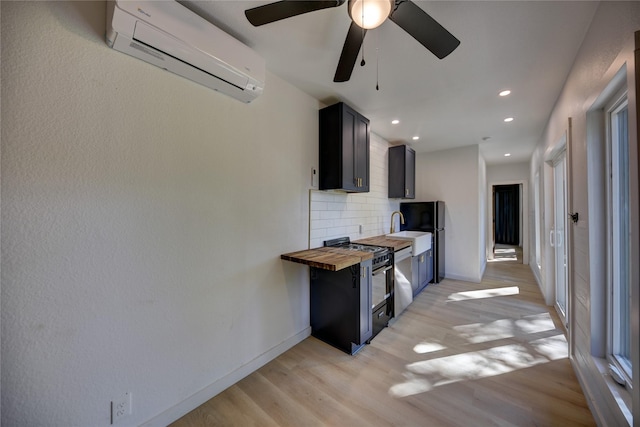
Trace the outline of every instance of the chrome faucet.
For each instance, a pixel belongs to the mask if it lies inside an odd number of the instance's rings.
[[[404,216],[403,216],[402,212],[398,211],[394,211],[391,216],[391,223],[390,230],[390,234],[393,234],[395,231],[394,216],[396,213],[400,215],[400,220],[401,224],[405,224]]]

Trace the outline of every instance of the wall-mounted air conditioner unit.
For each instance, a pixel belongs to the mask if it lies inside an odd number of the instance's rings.
[[[114,49],[145,61],[247,103],[259,96],[263,91],[265,79],[265,61],[253,50],[180,4],[174,1],[129,1],[117,0],[107,2],[107,23],[106,40],[108,45]]]

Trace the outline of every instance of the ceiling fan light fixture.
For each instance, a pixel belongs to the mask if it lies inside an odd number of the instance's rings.
[[[381,25],[388,17],[391,11],[394,1],[392,0],[349,0],[348,5],[348,10],[350,18],[360,27],[366,29],[372,29]]]

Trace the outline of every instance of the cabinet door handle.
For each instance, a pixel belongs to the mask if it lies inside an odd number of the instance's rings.
[[[405,192],[405,196],[409,196],[409,189],[406,189]]]

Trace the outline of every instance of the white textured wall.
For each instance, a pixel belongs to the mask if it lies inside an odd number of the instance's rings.
[[[479,216],[478,223],[479,226],[477,231],[478,235],[478,253],[480,254],[479,265],[480,279],[482,277],[486,268],[487,260],[486,252],[487,242],[487,231],[483,226],[483,224],[487,224],[489,215],[488,203],[487,168],[486,162],[482,154],[479,154],[478,159],[478,212]]]
[[[592,294],[592,289],[600,287],[600,283],[591,284],[590,262],[604,262],[604,258],[589,260],[590,246],[590,227],[599,225],[590,223],[588,196],[587,151],[587,112],[624,62],[633,68],[633,34],[640,29],[640,2],[601,2],[554,109],[531,162],[530,183],[534,181],[536,171],[540,170],[544,180],[543,188],[545,204],[543,236],[548,236],[552,206],[552,168],[544,163],[544,153],[550,147],[554,146],[568,127],[568,117],[572,118],[571,148],[572,152],[572,194],[573,210],[579,213],[580,219],[577,225],[573,225],[573,253],[571,278],[573,282],[573,295],[571,299],[573,359],[579,378],[584,384],[588,399],[595,407],[594,415],[601,425],[626,425],[626,421],[609,389],[607,376],[600,374],[596,366],[597,360],[591,354],[592,333],[602,325],[593,325],[592,311],[606,303],[599,294]],[[632,335],[635,340],[634,394],[633,398],[635,407],[633,411],[634,426],[640,425],[640,386],[637,353],[638,321],[639,313],[635,311]],[[544,241],[542,261],[543,292],[550,295],[553,285],[550,281],[552,269],[549,244]],[[632,290],[637,311],[638,281],[634,281]],[[638,105],[630,94],[630,118]],[[631,144],[637,148],[637,133]],[[611,390],[620,390],[614,384]],[[630,124],[630,136],[634,135]],[[533,206],[533,191],[530,200]]]
[[[487,166],[487,180],[489,183],[494,182],[499,183],[503,182],[528,181],[529,177],[529,162],[521,162],[523,163],[499,164],[491,165]]]
[[[352,240],[389,233],[391,212],[399,209],[399,199],[388,199],[388,149],[390,145],[387,141],[372,133],[370,139],[370,191],[366,193],[347,193],[335,191],[322,191],[314,190],[310,192],[310,248],[321,247],[325,240],[347,236]],[[396,229],[399,230],[399,218],[395,216]],[[360,233],[360,225],[362,225],[362,233]]]
[[[482,180],[481,161],[478,146],[460,148],[426,153],[417,153],[416,158],[416,201],[444,200],[446,205],[445,214],[446,241],[445,256],[445,276],[449,278],[479,282],[482,275],[482,260],[484,256],[484,246],[481,242],[480,234],[483,230],[480,209],[481,205],[480,200],[481,195],[480,184],[487,185]]]
[[[279,260],[280,254],[308,246],[309,166],[317,163],[318,102],[269,73],[264,94],[249,106],[106,47],[104,40],[105,6],[103,2],[28,2],[1,2],[2,88],[2,265],[2,426],[108,426],[110,401],[125,392],[133,393],[133,414],[119,425],[139,425],[162,413],[154,422],[157,426],[258,363],[308,335],[308,268]]]

